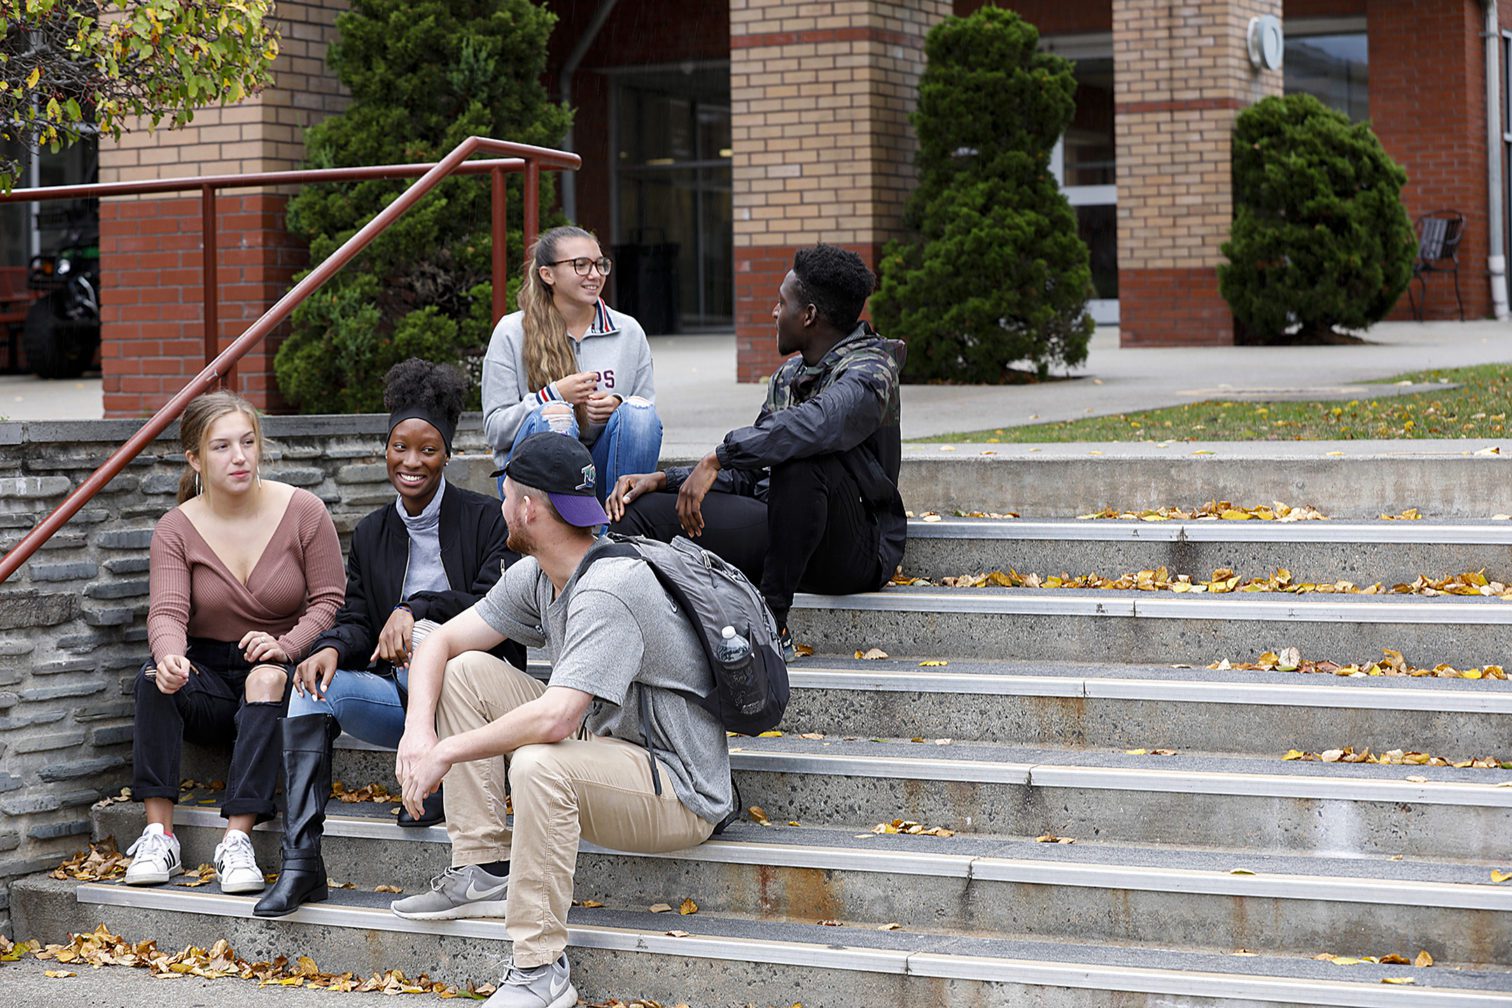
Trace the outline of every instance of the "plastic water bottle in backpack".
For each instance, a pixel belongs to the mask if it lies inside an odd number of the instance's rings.
[[[721,638],[716,649],[715,657],[724,668],[729,680],[746,684],[746,689],[737,691],[739,704],[743,713],[752,713],[761,707],[764,697],[750,690],[749,673],[753,658],[751,643],[731,626],[726,625],[721,631]]]

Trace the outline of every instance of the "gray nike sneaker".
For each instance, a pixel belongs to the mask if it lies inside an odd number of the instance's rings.
[[[484,1004],[484,1008],[568,1008],[577,1004],[577,993],[570,980],[570,968],[564,952],[555,962],[530,969],[517,968],[510,960],[496,991]]]
[[[505,916],[508,878],[497,878],[475,865],[449,868],[432,879],[430,891],[391,902],[391,911],[398,917],[415,920],[442,920]]]

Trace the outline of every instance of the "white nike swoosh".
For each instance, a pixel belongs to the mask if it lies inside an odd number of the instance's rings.
[[[550,987],[550,996],[554,999],[560,995],[566,988],[569,982],[568,977],[564,975],[559,977],[553,977]]]
[[[507,882],[494,887],[482,890],[477,889],[475,883],[470,881],[466,890],[464,893],[464,897],[469,900],[481,900],[493,897],[507,888]]]

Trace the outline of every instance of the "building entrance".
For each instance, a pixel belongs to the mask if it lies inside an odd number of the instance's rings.
[[[733,324],[733,229],[731,205],[731,123],[728,61],[613,72],[612,102],[613,175],[611,186],[617,306],[637,317],[649,333],[726,330]]]

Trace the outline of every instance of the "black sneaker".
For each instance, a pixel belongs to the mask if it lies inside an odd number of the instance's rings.
[[[789,663],[795,660],[797,656],[793,639],[790,630],[786,627],[782,627],[779,631],[779,638],[784,660]]]

